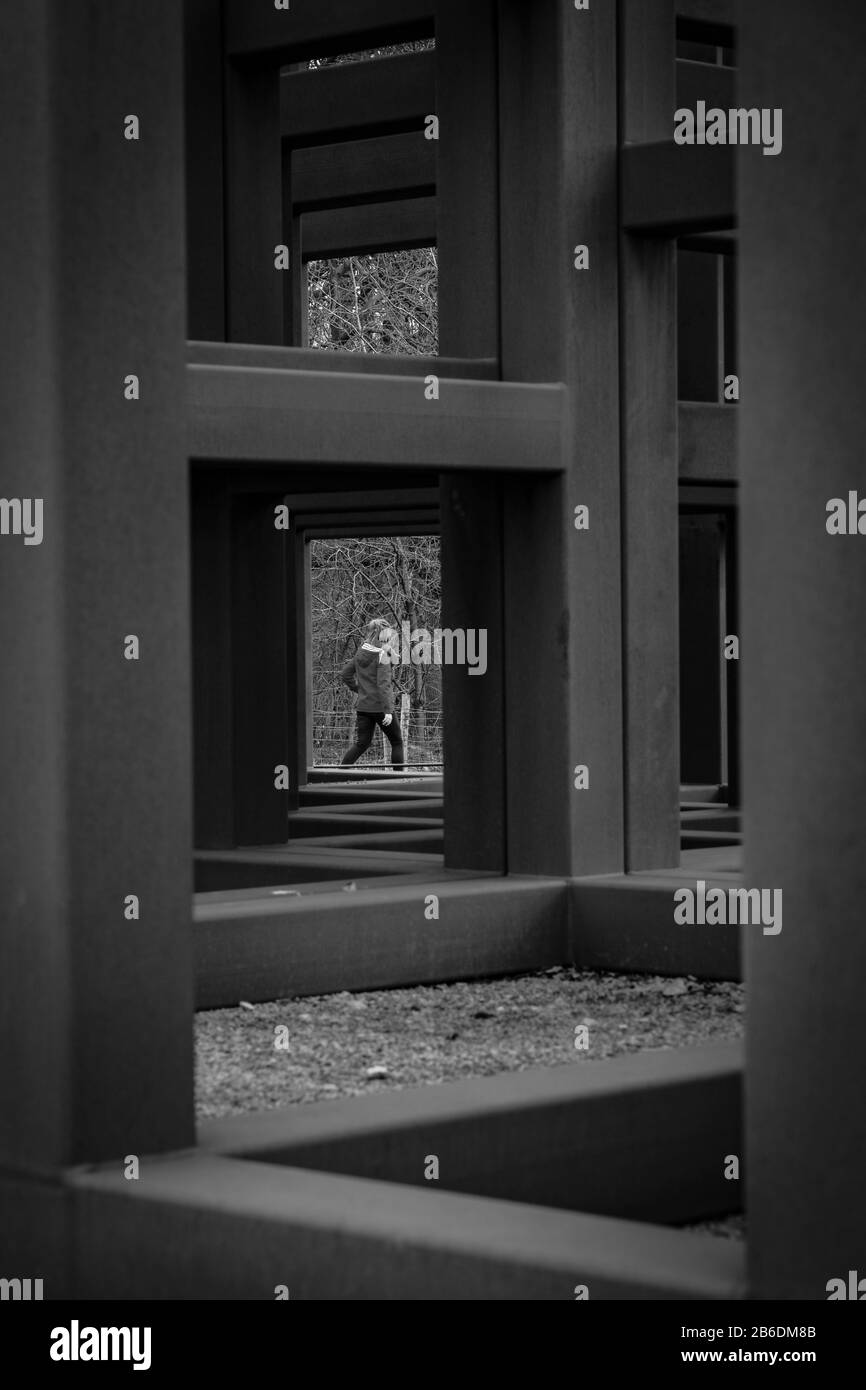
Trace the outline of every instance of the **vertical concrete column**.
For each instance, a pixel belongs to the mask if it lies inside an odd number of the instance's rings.
[[[293,147],[290,139],[281,139],[281,182],[282,216],[281,243],[288,248],[290,259],[289,269],[281,274],[283,314],[283,340],[287,345],[307,347],[308,342],[307,268],[303,261],[301,215],[295,209],[293,195]]]
[[[445,723],[444,850],[447,867],[506,870],[506,795],[504,679],[503,572],[501,482],[496,476],[441,474],[442,627],[486,630],[488,664],[484,676],[470,676],[466,667],[442,666]],[[462,0],[436,0],[437,111],[440,124],[437,152],[437,196],[440,350],[443,356],[498,358],[500,308],[497,53],[496,0],[467,6]]]
[[[633,870],[679,864],[680,845],[678,692],[678,505],[676,307],[676,247],[671,239],[620,235],[620,305],[623,628],[623,696],[625,868]],[[622,0],[619,9],[619,74],[621,139],[628,144],[670,139],[675,105],[675,21],[673,0]]]
[[[288,837],[288,812],[297,796],[297,771],[292,765],[289,705],[290,675],[298,647],[289,645],[286,530],[275,527],[276,510],[284,504],[281,492],[233,490],[231,529],[231,640],[233,761],[232,789],[235,843],[241,845],[285,843]],[[290,784],[287,790],[277,768],[289,768]]]
[[[232,582],[233,498],[230,477],[224,470],[193,467],[190,488],[191,523],[194,767],[194,843],[196,849],[219,849],[235,846],[234,785],[234,722],[232,640]]]
[[[184,419],[184,338],[182,10],[173,0],[9,1],[0,8],[0,168],[4,188],[15,190],[0,220],[0,255],[5,273],[4,310],[0,320],[0,401],[3,498],[42,501],[40,544],[0,533],[0,762],[4,790],[0,805],[0,1171],[18,1176],[5,1193],[0,1225],[6,1232],[29,1184],[69,1164],[188,1146],[193,1137],[192,1044],[189,554]]]
[[[501,361],[505,380],[563,382],[568,387],[570,407],[563,443],[562,472],[547,479],[509,478],[504,484],[504,604],[507,641],[505,696],[509,871],[528,873],[615,872],[623,868],[623,762],[617,163],[618,135],[616,9],[610,4],[579,10],[558,0],[499,0],[500,73]],[[587,247],[588,268],[582,268],[577,247]]]
[[[719,254],[679,248],[676,253],[676,317],[675,321],[678,365],[678,395],[681,400],[720,403],[723,391],[724,363],[723,281],[725,257]],[[668,120],[663,138],[670,138],[672,122]]]
[[[829,535],[827,501],[865,493],[866,391],[866,278],[863,273],[866,137],[862,111],[866,74],[866,9],[854,0],[818,8],[804,0],[764,0],[741,6],[742,64],[739,105],[783,111],[783,151],[767,158],[758,147],[740,150],[742,583],[745,846],[747,884],[783,890],[783,929],[776,937],[745,927],[748,987],[747,1154],[750,1280],[752,1297],[825,1300],[828,1280],[866,1274],[866,1143],[864,995],[866,976],[864,801],[866,794],[866,535]]]
[[[740,807],[742,798],[741,787],[741,720],[740,716],[741,694],[739,670],[739,660],[727,659],[725,663],[725,755],[728,792],[728,804],[732,807]],[[739,618],[740,608],[739,592],[740,576],[739,551],[739,516],[736,507],[730,507],[725,514],[725,561],[724,588],[725,636],[738,634],[740,626]]]
[[[284,342],[284,297],[286,290],[282,277],[294,271],[276,269],[275,248],[283,243],[282,149],[280,135],[279,72],[276,61],[238,59],[227,62],[224,95],[225,123],[224,172],[226,192],[225,235],[226,277],[226,337],[231,342],[277,344]]]
[[[288,695],[288,755],[291,781],[286,807],[290,811],[298,809],[300,787],[306,785],[308,769],[313,760],[313,713],[311,603],[311,557],[304,531],[293,516],[286,542],[286,640]]]
[[[683,782],[687,784],[719,784],[722,779],[721,649],[724,635],[721,630],[720,577],[723,536],[720,514],[685,514],[680,521],[679,548],[679,568],[682,596],[679,607],[680,663],[679,682],[682,704],[677,734]]]
[[[185,99],[188,338],[222,341],[226,336],[223,145],[223,66],[222,0],[183,0],[185,27]]]

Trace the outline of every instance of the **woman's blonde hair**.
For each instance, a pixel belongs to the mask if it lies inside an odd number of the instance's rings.
[[[382,630],[391,630],[391,624],[386,620],[382,618],[374,618],[367,621],[364,631],[364,636],[365,640],[375,643],[380,637]]]

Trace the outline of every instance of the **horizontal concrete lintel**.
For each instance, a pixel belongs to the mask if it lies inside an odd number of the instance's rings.
[[[571,956],[578,968],[671,975],[690,975],[709,980],[739,980],[741,976],[741,936],[739,927],[724,925],[678,925],[674,920],[674,893],[689,883],[677,870],[666,877],[659,872],[584,878],[571,881]],[[710,885],[716,881],[712,871],[697,871],[692,883],[700,876]],[[719,887],[740,886],[726,874],[718,879]]]
[[[250,862],[294,864],[300,862],[309,863],[335,861],[345,862],[358,856],[346,855],[327,846],[320,845],[317,839],[310,838],[305,840],[266,846],[245,846],[211,849],[196,849],[195,856],[203,861],[217,858],[224,859],[229,857]],[[401,863],[410,858],[422,865],[428,864],[434,867],[441,862],[441,856],[421,854],[399,855],[395,857]],[[393,856],[388,851],[375,851],[373,861],[387,866]],[[369,863],[371,859],[365,850],[362,862]]]
[[[499,380],[498,360],[494,358],[459,358],[334,351],[296,347],[187,340],[187,365],[192,366],[214,366],[316,371],[327,373],[396,376],[415,378],[435,374],[442,378],[468,380]],[[439,500],[437,491],[431,500]]]
[[[436,57],[433,51],[397,55],[374,62],[344,64],[284,73],[280,76],[280,123],[282,137],[294,146],[349,136],[371,129],[422,127],[425,116],[435,110]]]
[[[675,65],[676,73],[676,109],[686,108],[694,111],[698,100],[703,100],[708,109],[713,107],[727,110],[736,106],[736,72],[734,68],[706,62],[678,58]]]
[[[292,839],[344,833],[351,834],[402,832],[408,829],[414,834],[423,831],[442,832],[442,817],[418,815],[411,819],[397,814],[384,814],[377,808],[362,809],[358,808],[347,823],[347,813],[340,810],[305,809],[289,814],[289,832]]]
[[[286,494],[286,504],[290,507],[292,524],[297,528],[305,525],[309,515],[333,514],[348,511],[355,513],[367,512],[375,519],[388,518],[394,510],[438,509],[440,502],[439,489],[419,486],[395,489],[386,485],[381,491],[339,491],[335,489],[327,492]]]
[[[733,31],[737,18],[737,0],[676,0],[675,11],[678,20],[695,23],[702,26],[724,27]],[[733,33],[721,35],[712,35],[704,41],[718,43],[731,41]]]
[[[680,402],[678,408],[678,474],[681,483],[736,483],[738,476],[737,451],[737,407],[733,405],[720,405],[685,402]]]
[[[410,853],[416,850],[442,854],[444,840],[442,828],[421,830],[411,829],[413,822],[405,822],[402,830],[367,831],[353,832],[348,826],[345,833],[322,834],[299,838],[295,843],[343,849],[350,851],[362,851],[367,848],[400,853]]]
[[[395,511],[372,516],[368,513],[344,513],[337,519],[330,514],[312,515],[304,518],[302,525],[296,525],[296,532],[305,540],[340,537],[396,535],[438,534],[440,529],[440,515],[438,510],[419,510],[403,512]]]
[[[433,197],[436,191],[436,151],[432,141],[425,139],[423,121],[419,120],[415,131],[369,138],[355,139],[294,150],[291,159],[291,199],[296,211],[308,211],[357,203],[376,203],[385,198]]]
[[[194,929],[198,1009],[236,1005],[242,998],[251,1002],[353,989],[385,988],[511,973],[563,964],[567,957],[566,884],[564,880],[482,878],[472,881],[435,883],[347,893],[339,890],[304,899],[293,898],[259,903],[196,905]],[[439,920],[425,917],[425,900],[431,891],[439,897]]]
[[[298,842],[268,847],[245,847],[195,851],[195,858],[205,862],[233,860],[251,863],[281,865],[292,867],[297,865],[322,866],[332,863],[342,866],[350,865],[379,867],[384,873],[393,860],[401,870],[408,861],[433,870],[441,866],[441,856],[424,854],[394,855],[386,851],[366,851],[358,855],[346,854],[308,839]]]
[[[302,260],[306,262],[349,255],[364,255],[382,251],[435,247],[438,241],[437,199],[433,196],[392,199],[386,202],[358,204],[302,213],[300,218]]]
[[[433,35],[434,5],[431,0],[354,0],[349,8],[343,0],[317,0],[311,4],[294,5],[290,13],[275,9],[274,4],[251,5],[248,0],[225,0],[223,18],[225,52],[229,58],[266,60],[271,67],[303,57],[329,56],[336,53],[349,53]]]
[[[409,376],[372,376],[278,369],[188,365],[188,453],[194,459],[283,464],[375,465],[407,469],[482,469],[553,473],[564,468],[563,422],[566,393],[564,386],[441,379],[438,400],[426,400],[424,382]]]
[[[731,829],[740,830],[742,822],[742,812],[737,808],[691,808],[681,807],[681,823],[684,827],[699,824],[709,829]]]
[[[442,872],[442,854],[399,853],[367,847],[361,850],[321,847],[309,839],[293,846],[270,851],[230,850],[196,851],[194,855],[195,884],[196,892],[270,886],[287,886],[313,880],[331,880],[379,875],[402,875],[408,872],[424,873],[428,877]]]
[[[436,1155],[442,1188],[483,1196],[632,1219],[684,1223],[726,1214],[741,1204],[741,1189],[725,1177],[726,1157],[742,1153],[742,1065],[739,1047],[652,1052],[605,1061],[580,1060],[568,1065],[312,1105],[292,1106],[254,1116],[232,1117],[203,1126],[199,1140],[206,1148],[251,1159],[424,1187],[426,1157]]]
[[[301,805],[336,805],[351,806],[368,804],[375,807],[381,799],[395,805],[399,803],[426,805],[432,802],[442,805],[442,794],[430,791],[422,785],[416,789],[385,786],[367,787],[336,787],[325,784],[301,787],[299,794]]]
[[[739,246],[739,231],[735,227],[726,231],[716,232],[701,232],[676,238],[679,249],[687,251],[696,251],[706,254],[712,254],[734,256],[738,254]]]
[[[727,788],[716,784],[682,784],[680,790],[681,804],[692,803],[701,803],[712,802],[727,805]]]
[[[126,1182],[120,1170],[72,1174],[75,1297],[98,1299],[167,1299],[274,1300],[277,1286],[286,1285],[291,1300],[574,1300],[576,1284],[587,1284],[591,1299],[731,1299],[743,1296],[743,1254],[733,1243],[642,1224],[468,1196],[192,1153],[143,1162],[139,1182]]]
[[[236,905],[246,901],[251,902],[295,894],[334,892],[336,878],[340,885],[354,883],[353,891],[363,892],[382,887],[418,885],[429,885],[436,881],[458,881],[478,878],[478,871],[468,870],[450,870],[439,873],[428,869],[414,873],[397,871],[377,876],[357,876],[350,872],[340,875],[330,875],[325,880],[321,877],[313,878],[306,882],[294,881],[286,885],[286,892],[282,892],[282,886],[257,886],[205,891],[198,891],[195,896],[196,907],[206,907],[208,903],[230,902]],[[498,876],[491,872],[490,878]]]
[[[442,772],[433,773],[420,770],[412,770],[403,774],[395,774],[388,768],[379,768],[368,766],[357,769],[336,765],[332,767],[315,766],[307,769],[307,786],[365,786],[375,788],[387,785],[394,788],[423,788],[424,792],[435,791],[442,795],[443,781]]]
[[[683,829],[680,837],[682,849],[699,849],[715,847],[727,847],[740,846],[744,843],[742,833],[730,831],[707,831],[699,829]]]
[[[636,235],[678,236],[701,231],[729,229],[735,225],[735,146],[678,145],[672,140],[624,146],[621,152],[621,218],[623,229]]]
[[[360,816],[372,815],[376,816],[407,817],[413,820],[438,817],[441,823],[443,803],[441,798],[426,797],[415,800],[408,799],[381,800],[377,798],[327,802],[323,796],[314,806],[304,806],[305,811],[314,811],[318,814],[328,813],[356,818]]]
[[[198,1143],[204,1150],[274,1162],[287,1161],[295,1149],[329,1142],[417,1129],[419,1125],[453,1125],[468,1120],[479,1122],[506,1114],[523,1114],[561,1104],[576,1105],[671,1089],[679,1090],[718,1081],[739,1088],[744,1062],[744,1045],[737,1041],[712,1043],[694,1047],[627,1054],[594,1062],[586,1060],[570,1065],[539,1067],[491,1076],[282,1108],[206,1121],[199,1126]]]
[[[423,907],[427,889],[437,894],[456,912],[476,904],[490,905],[518,903],[531,912],[536,903],[548,907],[551,902],[559,902],[567,885],[565,880],[527,878],[518,880],[488,876],[454,880],[432,873],[420,886],[396,884],[369,891],[362,899],[347,900],[346,895],[337,889],[309,907],[325,914],[332,911],[350,911],[362,903],[374,902],[377,909],[386,912],[391,908]],[[200,923],[233,920],[243,924],[248,917],[289,914],[295,918],[305,915],[306,904],[281,904],[268,901],[253,908],[248,904],[227,903],[212,911],[201,904],[195,908],[195,920]]]

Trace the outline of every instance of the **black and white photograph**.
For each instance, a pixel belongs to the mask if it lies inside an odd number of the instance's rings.
[[[0,0],[0,1333],[23,1369],[87,1375],[92,1361],[166,1377],[184,1366],[241,1373],[255,1350],[264,1367],[310,1324],[297,1303],[569,1301],[577,1340],[611,1370],[731,1363],[835,1365],[853,1332],[843,1313],[813,1305],[866,1300],[866,487],[866,5],[858,0],[64,0]],[[209,1302],[243,1304],[215,1343]]]

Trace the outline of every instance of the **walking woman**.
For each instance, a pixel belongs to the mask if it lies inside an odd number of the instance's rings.
[[[384,619],[376,618],[368,621],[364,630],[364,639],[354,655],[341,669],[340,678],[358,697],[356,708],[357,716],[356,740],[342,758],[341,765],[353,765],[370,746],[376,726],[380,724],[391,745],[391,766],[396,770],[404,770],[404,750],[400,723],[395,714],[390,659],[386,647],[392,635],[392,629]]]

